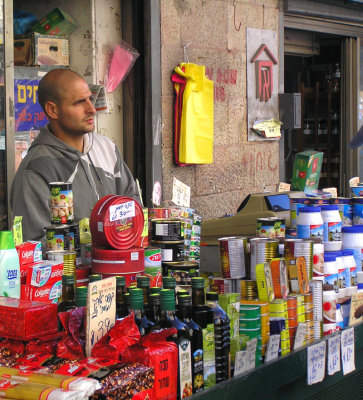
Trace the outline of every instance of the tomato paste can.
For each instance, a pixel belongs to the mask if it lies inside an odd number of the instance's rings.
[[[161,276],[162,275],[161,264],[161,248],[159,247],[146,247],[144,251],[145,261],[145,273],[154,277],[159,275]]]
[[[182,220],[174,219],[152,219],[151,222],[151,241],[160,241],[164,242],[169,241],[174,241],[178,242],[184,239],[183,224]]]
[[[73,200],[72,183],[68,182],[49,182],[50,198],[50,202],[51,218],[52,224],[69,224],[74,221]]]
[[[70,230],[69,225],[53,225],[45,228],[46,234],[46,244],[47,250],[60,251],[69,250],[69,234]]]
[[[79,223],[77,223],[69,225],[69,250],[71,251],[75,251],[76,253],[76,265],[80,265],[82,260],[81,255],[80,233]]]
[[[257,218],[256,236],[259,237],[271,238],[275,238],[276,236],[275,225],[275,221],[271,218]]]
[[[220,259],[222,278],[240,279],[246,277],[246,265],[245,261],[246,257],[247,239],[246,237],[226,237],[218,239]]]
[[[184,240],[180,240],[182,241],[152,241],[151,244],[152,246],[159,247],[161,250],[161,261],[163,262],[178,261],[183,261],[184,259]]]
[[[134,199],[129,197],[114,195],[103,196],[95,205],[90,216],[90,228],[93,242],[99,246],[110,247],[119,250],[131,249],[139,240],[144,227],[144,219],[143,210],[139,203]]]
[[[162,272],[163,276],[170,276],[175,278],[177,285],[191,285],[191,278],[199,276],[199,265],[197,262],[184,260],[179,262],[162,262]]]

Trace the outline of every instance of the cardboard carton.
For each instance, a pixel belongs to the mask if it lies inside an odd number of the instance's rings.
[[[48,14],[39,20],[31,29],[33,32],[37,32],[42,34],[55,35],[70,35],[77,27],[77,25],[72,17],[68,14],[63,11],[59,8],[56,8]]]
[[[321,167],[323,159],[323,153],[310,150],[296,154],[295,159],[292,178],[291,189],[295,191],[300,191],[309,192],[318,189]]]

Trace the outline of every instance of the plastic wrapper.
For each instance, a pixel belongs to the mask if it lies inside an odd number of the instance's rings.
[[[13,15],[14,17],[13,21],[14,35],[23,35],[28,33],[33,25],[37,22],[37,18],[35,14],[29,12],[18,8],[17,7],[14,11]]]
[[[11,367],[17,364],[18,363],[18,359],[22,356],[22,354],[16,353],[14,353],[9,349],[5,346],[0,348],[0,366],[6,366]],[[4,342],[3,340],[0,344]]]
[[[151,332],[143,337],[137,345],[130,347],[123,353],[122,360],[125,362],[139,362],[153,368],[155,372],[155,384],[153,390],[153,394],[152,398],[158,399],[169,400],[176,399],[177,395],[177,384],[178,352],[177,345],[173,342],[166,340],[169,336],[173,335],[177,332],[175,328],[171,328],[158,331]]]
[[[111,371],[109,375],[100,381],[102,387],[90,398],[93,400],[105,399],[110,400],[114,399],[121,400],[127,400],[132,399],[134,395],[144,390],[148,390],[152,388],[154,383],[154,373],[153,368],[147,367],[144,365],[135,362],[130,364],[121,363],[106,367]]]
[[[40,339],[36,339],[29,341],[26,345],[26,354],[41,353],[57,355],[57,349],[58,341],[64,337],[67,334],[63,331],[64,332],[58,332],[52,335],[45,336]]]
[[[11,355],[18,356],[24,354],[25,354],[25,346],[24,342],[16,340],[8,339],[6,339],[0,342],[0,352],[3,352],[5,355],[7,352]]]
[[[45,335],[57,333],[57,304],[48,304],[13,298],[0,297],[0,336],[11,339],[14,339],[26,341],[44,336]]]
[[[57,356],[60,357],[67,358],[71,360],[81,359],[85,357],[85,351],[84,353],[85,343],[85,331],[86,311],[86,307],[80,307],[69,311],[60,313],[58,315],[61,322],[66,332],[66,336],[61,339],[58,343],[57,350]]]
[[[50,373],[35,373],[31,371],[21,369],[0,367],[0,376],[17,381],[26,381],[53,386],[66,390],[81,391],[85,397],[93,395],[95,391],[101,387],[98,381],[94,379],[81,377],[72,377],[65,375]]]
[[[107,75],[105,79],[105,86],[108,93],[113,92],[117,87],[126,77],[133,66],[135,62],[139,55],[139,53],[127,43],[121,40],[121,44],[114,47]]]
[[[116,321],[115,325],[109,332],[109,333],[99,340],[95,345],[92,350],[92,357],[107,357],[119,360],[125,350],[130,346],[134,345],[140,340],[141,336],[138,328],[135,322],[133,313],[132,313],[120,321]]]
[[[7,397],[12,399],[25,400],[40,400],[44,399],[53,400],[81,400],[86,398],[81,392],[73,391],[68,391],[55,387],[37,383],[29,382],[22,382],[14,380],[8,379],[0,379],[0,397]]]

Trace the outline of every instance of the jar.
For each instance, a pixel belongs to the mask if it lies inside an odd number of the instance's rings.
[[[345,273],[346,293],[347,296],[347,288],[350,287],[355,286],[356,284],[357,269],[356,262],[354,257],[354,253],[352,249],[345,249],[343,250],[342,251],[342,257],[345,267]]]
[[[363,197],[355,197],[357,198],[352,198],[352,207],[353,221],[353,225],[363,225]]]
[[[362,265],[363,261],[362,257],[363,243],[363,225],[355,225],[351,227],[343,227],[342,230],[343,235],[342,244],[342,249],[353,249],[354,255],[353,253],[356,263],[357,267],[357,271],[362,271]]]
[[[306,198],[291,198],[290,201],[290,227],[296,227],[296,220],[297,216],[299,213],[299,209],[310,204],[310,199]]]
[[[337,197],[339,198],[332,199],[332,204],[334,204],[338,205],[338,207],[342,222],[343,226],[352,226],[352,218],[353,220],[352,211],[352,206],[351,199],[349,198]]]
[[[297,238],[306,239],[310,239],[319,238],[323,241],[323,220],[321,214],[321,207],[308,207],[301,207],[299,210],[299,214],[297,217]]]
[[[323,243],[314,243],[313,246],[313,280],[324,280],[324,247]]]
[[[341,251],[334,251],[332,252],[325,252],[325,255],[331,255],[336,257],[336,262],[338,269],[338,298],[344,298],[345,296],[345,289],[347,285],[346,286],[345,277],[345,266],[342,253]]]
[[[342,222],[337,205],[325,205],[321,207],[321,213],[324,224],[324,247],[325,251],[336,251],[341,250],[342,244]]]
[[[323,291],[323,320],[324,324],[335,324],[336,322],[336,293],[333,291],[328,290],[330,291]]]
[[[333,255],[328,254],[324,254],[324,283],[327,284],[333,285],[334,289],[334,292],[338,293],[339,291],[339,280],[338,269],[338,265],[336,261],[336,257]]]

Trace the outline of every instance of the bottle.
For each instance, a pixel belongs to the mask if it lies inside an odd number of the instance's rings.
[[[80,287],[76,287],[75,300],[75,306],[78,307],[83,307],[87,306],[87,301],[88,287],[86,286],[82,286]]]
[[[317,237],[324,241],[324,233],[323,220],[321,214],[321,207],[310,206],[308,207],[299,207],[299,213],[296,220],[297,230],[297,238],[304,239],[313,239]]]
[[[62,294],[61,301],[58,305],[58,313],[66,311],[75,307],[75,300],[74,279],[74,275],[63,275],[62,278]]]
[[[142,289],[143,291],[143,295],[145,308],[147,308],[148,301],[148,297],[150,292],[150,280],[148,276],[138,276],[137,279],[137,287]]]
[[[150,287],[150,295],[153,294],[160,294],[160,293],[162,289],[162,287]]]
[[[179,305],[178,318],[187,325],[190,331],[191,337],[192,376],[193,392],[194,394],[204,389],[203,368],[203,333],[201,327],[193,321],[192,316],[192,300],[190,294],[180,295],[178,291],[178,299]]]
[[[149,306],[146,314],[148,319],[154,324],[157,324],[160,320],[160,293],[153,293],[149,295]]]
[[[20,298],[20,270],[19,259],[18,254],[15,247],[13,235],[10,231],[0,231],[0,296],[10,297],[15,298]]]
[[[154,324],[147,318],[144,312],[143,290],[139,288],[136,288],[129,292],[129,308],[134,311],[136,325],[137,325],[140,332],[141,336],[143,336],[148,333],[149,333]]]
[[[230,378],[230,372],[229,368],[230,364],[230,320],[226,313],[218,304],[218,292],[208,292],[206,295],[207,302],[205,303],[213,310],[214,324],[215,348],[216,376],[216,381],[217,383]]]
[[[167,276],[162,278],[163,288],[166,289],[170,289],[174,291],[174,295],[175,293],[176,281],[174,277],[171,277]]]
[[[177,329],[177,333],[171,339],[177,344],[178,350],[178,398],[184,398],[192,395],[193,390],[192,385],[191,356],[191,346],[190,333],[188,327],[183,322],[179,320],[175,314],[175,293],[170,289],[163,289],[160,294],[161,315],[159,323],[154,325],[153,330],[165,329],[173,327]]]
[[[213,310],[209,307],[205,305],[205,294],[204,290],[205,282],[204,278],[198,277],[194,277],[191,279],[192,293],[192,319],[202,328],[203,338],[203,373],[204,387],[206,388],[215,385],[216,381],[215,358],[214,329],[214,325]]]
[[[116,276],[116,319],[123,318],[128,314],[126,305],[124,297],[126,293],[126,291],[125,284],[126,286],[125,277],[123,276]]]
[[[93,274],[89,276],[89,281],[90,283],[100,280],[102,280],[102,275],[98,274]]]

